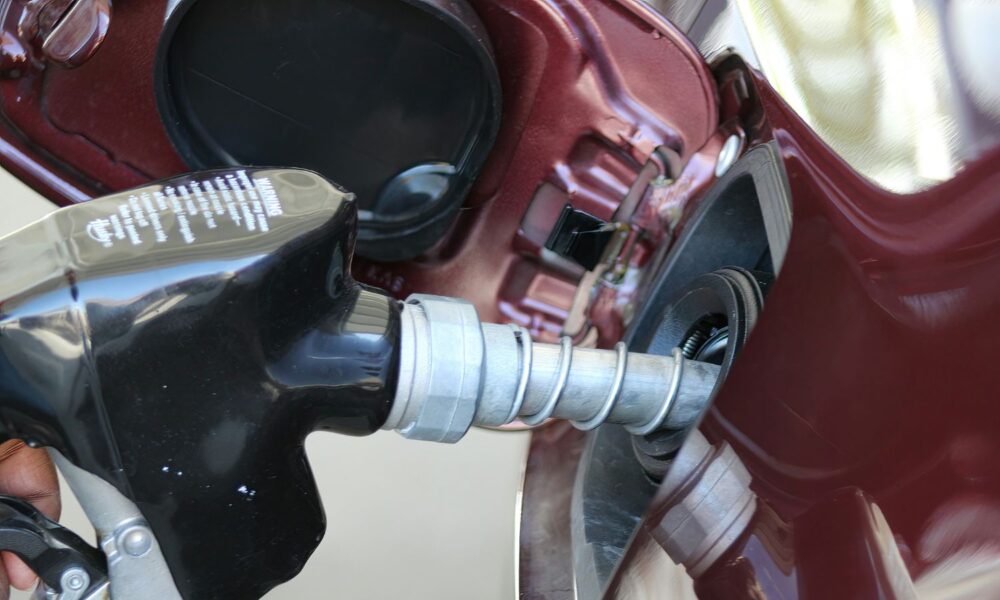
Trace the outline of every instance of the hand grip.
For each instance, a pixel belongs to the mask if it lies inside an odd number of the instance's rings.
[[[299,170],[247,168],[194,173],[64,209],[0,241],[0,264],[17,265],[0,283],[0,435],[55,449],[70,463],[110,484],[139,510],[157,542],[180,595],[187,599],[254,599],[298,573],[326,530],[323,509],[302,447],[306,436],[316,429],[361,435],[377,431],[387,418],[395,392],[400,314],[396,300],[353,282],[350,270],[357,218],[353,197],[315,174]],[[113,554],[108,554],[113,588],[121,584]]]
[[[72,532],[49,519],[27,502],[8,496],[0,496],[0,551],[12,552],[26,562],[50,590],[60,593],[60,598],[86,598],[108,583],[104,555]]]

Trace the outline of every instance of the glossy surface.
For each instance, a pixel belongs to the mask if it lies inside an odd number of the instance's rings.
[[[1000,21],[1000,5],[980,1],[866,0],[855,2],[823,0],[806,3],[789,0],[736,0],[756,56],[769,82],[809,126],[858,172],[878,185],[899,194],[923,190],[951,178],[968,163],[1000,140],[1000,117],[994,108],[1000,89],[993,78],[979,81],[977,71],[997,69],[992,57],[999,51],[992,32]]]
[[[46,59],[60,65],[70,68],[78,67],[93,57],[100,48],[108,33],[112,11],[111,0],[76,0],[62,14],[57,14],[50,27],[45,28],[41,31],[42,49]]]
[[[341,183],[356,194],[359,208],[358,254],[379,260],[401,260],[416,257],[436,244],[453,222],[473,182],[488,157],[500,123],[500,87],[491,47],[480,20],[465,0],[289,0],[276,4],[263,0],[189,0],[172,6],[160,44],[157,72],[158,106],[172,141],[191,169],[236,165],[290,165],[309,168]]]
[[[379,429],[392,401],[399,323],[397,302],[354,284],[349,272],[356,213],[351,197],[310,172],[284,170],[214,172],[177,179],[61,211],[0,241],[3,311],[0,321],[0,413],[5,435],[56,447],[76,464],[104,478],[135,501],[153,527],[180,590],[187,598],[252,598],[296,574],[324,534],[323,511],[304,455],[303,440],[310,431],[327,430],[359,435]]]
[[[29,72],[44,68],[47,61],[69,68],[77,67],[91,58],[100,47],[108,32],[111,14],[111,0],[5,0],[0,6],[0,72],[6,77],[18,78]]]
[[[114,9],[114,21],[98,52],[82,66],[70,70],[53,64],[42,70],[39,65],[26,64],[21,77],[0,80],[0,138],[0,155],[3,166],[59,204],[66,205],[188,171],[173,149],[156,112],[153,89],[154,53],[166,8],[166,0],[151,0],[143,3],[118,3]]]
[[[26,35],[21,34],[19,26],[22,16],[25,12],[25,0],[6,0],[0,4],[0,27],[2,31],[0,38],[0,72],[11,74],[18,74],[27,70],[36,59]]]
[[[999,537],[993,516],[1000,502],[1000,476],[995,461],[1000,411],[992,399],[1000,385],[995,368],[999,263],[995,254],[1000,228],[1000,154],[996,148],[950,181],[919,194],[898,197],[873,186],[822,143],[764,81],[732,59],[720,65],[719,78],[749,92],[727,106],[740,114],[753,142],[776,140],[787,173],[793,205],[792,237],[782,270],[769,295],[764,313],[701,427],[711,439],[730,442],[753,476],[753,492],[786,524],[820,514],[822,526],[797,529],[793,548],[779,569],[771,552],[745,552],[741,558],[758,582],[786,579],[788,564],[808,565],[808,577],[776,597],[822,599],[843,588],[845,573],[867,572],[874,583],[851,590],[849,597],[885,597],[885,556],[899,555],[906,569],[889,569],[889,575],[918,590],[943,590],[980,598],[996,583],[988,574],[1000,557],[991,549]],[[660,509],[655,504],[621,565],[611,594],[640,573],[650,547],[644,543]],[[856,510],[835,510],[844,487],[851,487],[879,509],[875,538]],[[877,538],[888,550],[859,552]]]
[[[514,318],[544,331],[563,317],[574,278],[549,275],[525,256],[535,251],[530,239],[516,232],[541,183],[601,217],[610,212],[650,145],[667,142],[691,164],[714,165],[696,152],[722,122],[736,121],[746,132],[749,147],[776,140],[788,178],[795,213],[791,246],[762,318],[704,425],[715,439],[725,439],[736,449],[754,477],[754,492],[787,523],[848,485],[860,490],[878,506],[918,589],[942,589],[942,581],[961,581],[979,566],[1000,563],[990,550],[999,538],[1000,473],[996,469],[999,374],[994,364],[1000,332],[997,323],[1000,211],[997,149],[989,151],[948,182],[913,195],[894,195],[869,183],[833,152],[760,77],[729,61],[715,71],[722,105],[719,118],[711,75],[689,44],[650,11],[633,2],[483,2],[474,3],[494,39],[505,92],[505,124],[492,160],[452,237],[423,262],[401,265],[357,264],[359,275],[400,295],[416,290],[463,296],[475,301],[484,319]],[[113,29],[104,50],[69,79],[51,72],[47,106],[75,126],[68,135],[43,119],[40,80],[0,82],[5,119],[0,153],[5,164],[54,197],[81,199],[87,186],[120,186],[168,170],[171,153],[155,146],[166,140],[151,114],[152,96],[139,79],[114,74],[141,70],[164,10],[161,3],[120,3],[116,23],[130,10],[144,27]],[[822,537],[802,537],[794,547],[819,558],[819,583],[845,577]],[[621,577],[649,575],[641,537],[624,559]],[[90,88],[104,103],[87,113],[76,102]],[[768,561],[750,556],[757,577],[771,576]],[[136,85],[132,98],[113,83]],[[832,524],[850,522],[832,513]]]
[[[912,599],[918,596],[897,543],[878,506],[860,490],[848,487],[837,491],[789,523],[785,522],[766,505],[760,505],[748,530],[729,552],[695,583],[696,594],[703,600],[762,597],[772,599],[792,598],[829,599],[849,598]],[[851,575],[833,577],[831,573]]]
[[[525,230],[534,228],[551,229],[550,221],[523,222],[529,207],[554,197],[558,209],[567,204],[609,220],[654,148],[662,145],[685,162],[702,147],[717,125],[716,93],[711,74],[693,46],[657,13],[638,0],[472,0],[472,4],[492,42],[503,91],[503,125],[490,158],[471,191],[456,223],[441,243],[419,259],[405,263],[355,262],[356,277],[401,297],[417,292],[459,296],[474,302],[484,321],[512,320],[529,327],[537,337],[554,339],[567,315],[579,276],[548,265],[540,256],[542,243]],[[74,71],[53,69],[0,84],[0,162],[58,203],[76,202],[107,190],[120,189],[186,170],[169,142],[156,111],[153,92],[153,59],[166,11],[165,0],[116,4],[114,24],[98,55]],[[676,198],[682,202],[704,183],[686,176]],[[609,305],[601,308],[605,323],[621,321]],[[608,337],[621,326],[607,325]]]

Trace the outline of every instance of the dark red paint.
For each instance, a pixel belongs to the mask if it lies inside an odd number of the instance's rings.
[[[875,582],[884,557],[862,553],[867,530],[856,511],[841,510],[836,503],[846,487],[863,496],[883,515],[890,535],[890,554],[903,561],[916,585],[923,571],[958,551],[980,549],[998,534],[957,526],[1000,508],[1000,469],[996,460],[1000,435],[1000,407],[995,400],[1000,374],[993,364],[1000,342],[1000,207],[1000,148],[971,163],[954,179],[917,195],[899,196],[876,187],[848,167],[791,110],[760,76],[734,67],[734,61],[724,65],[719,78],[742,78],[752,85],[752,97],[727,109],[741,112],[752,142],[779,141],[793,199],[793,233],[783,269],[767,298],[766,310],[701,427],[712,440],[731,443],[751,472],[757,498],[795,531],[794,548],[785,548],[799,573],[797,585],[777,597],[830,598],[894,597],[878,585],[855,587],[863,564]],[[758,580],[779,580],[788,576],[775,562],[775,552],[741,546],[727,558],[751,569]],[[658,511],[654,505],[629,551],[612,589],[632,575]],[[700,582],[703,592],[724,576],[716,569]],[[854,539],[854,551],[846,551],[829,540]],[[942,530],[949,532],[946,547],[938,541]],[[950,575],[959,578],[964,574],[959,564]]]
[[[846,591],[844,577],[863,564],[879,572],[874,553],[840,551],[841,547],[867,548],[875,506],[892,535],[893,547],[914,579],[964,544],[996,544],[1000,531],[978,516],[999,510],[1000,370],[993,365],[1000,341],[1000,151],[993,149],[944,185],[904,197],[877,188],[848,167],[793,112],[760,77],[731,60],[718,65],[715,81],[691,44],[640,2],[631,0],[477,0],[473,2],[492,35],[505,91],[503,128],[491,160],[452,233],[426,258],[398,266],[357,261],[357,277],[403,296],[415,290],[464,296],[476,303],[484,320],[516,319],[540,332],[552,332],[565,314],[575,282],[538,265],[537,244],[519,230],[524,215],[543,182],[583,209],[608,217],[653,147],[664,144],[678,153],[692,197],[705,185],[722,127],[745,131],[750,145],[775,139],[781,148],[793,200],[793,234],[783,269],[768,297],[767,308],[702,427],[711,439],[730,442],[751,472],[762,513],[791,528],[795,539],[783,545],[738,545],[726,559],[774,582],[798,574],[781,595],[815,598]],[[183,170],[158,123],[151,92],[151,61],[164,2],[118,3],[109,39],[93,61],[74,73],[50,70],[0,82],[0,163],[58,202],[78,201],[103,190],[122,188]],[[617,582],[636,574],[652,522],[643,525],[617,576]],[[933,534],[944,529],[955,534],[944,547]],[[848,594],[877,596],[880,590],[871,587]],[[776,561],[774,550],[788,551],[788,562]],[[713,570],[698,585],[711,588]],[[986,524],[977,528],[955,525],[970,521]]]
[[[672,27],[639,2],[561,1],[493,2],[482,0],[473,3],[491,34],[505,95],[502,128],[491,158],[451,236],[429,256],[413,264],[388,266],[357,261],[356,274],[366,281],[398,281],[397,294],[429,290],[461,296],[475,303],[484,321],[513,320],[543,332],[558,331],[576,283],[540,270],[532,252],[514,252],[516,246],[538,248],[517,232],[539,184],[549,182],[577,207],[609,219],[647,155],[659,144],[673,148],[686,159],[702,145],[715,127],[715,98],[707,70],[695,50]],[[685,93],[661,94],[662,84]],[[643,75],[653,72],[661,75],[656,79]]]
[[[494,152],[453,231],[430,254],[413,263],[388,265],[357,260],[354,268],[358,278],[403,296],[418,291],[458,295],[475,302],[484,320],[518,320],[543,336],[556,334],[569,306],[576,282],[538,267],[538,245],[519,233],[520,223],[540,183],[548,182],[575,207],[609,218],[651,150],[663,144],[686,160],[706,142],[716,126],[715,91],[709,72],[694,47],[660,16],[637,0],[544,0],[495,2],[479,0],[472,2],[491,34],[505,92],[503,127]],[[20,165],[0,148],[0,163],[16,171],[47,196],[60,203],[81,200],[80,194],[64,194],[57,179],[72,177],[85,194],[116,190],[182,172],[185,168],[167,141],[152,95],[152,63],[166,2],[159,0],[149,3],[125,2],[117,4],[111,33],[96,57],[75,72],[54,67],[0,83],[0,104],[12,130],[1,137],[20,140],[25,150],[45,149],[32,165]]]
[[[49,171],[74,173],[86,189],[99,193],[127,188],[187,170],[174,151],[156,113],[153,91],[153,57],[165,10],[165,0],[150,2],[123,2],[116,5],[109,34],[96,54],[79,68],[72,70],[48,63],[43,70],[31,69],[22,77],[0,80],[0,106],[11,133],[3,137],[10,139],[16,136],[28,147],[40,152]],[[60,204],[79,201],[79,197],[66,195],[48,186],[40,186],[38,190]],[[1,164],[6,167],[8,159],[5,155]]]

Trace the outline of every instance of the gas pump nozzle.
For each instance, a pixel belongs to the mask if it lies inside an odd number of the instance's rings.
[[[453,299],[417,295],[404,303],[353,281],[350,271],[357,215],[352,195],[313,173],[299,170],[245,168],[196,173],[60,210],[0,241],[0,434],[49,448],[98,530],[99,546],[107,557],[111,597],[255,598],[296,575],[324,535],[325,517],[303,448],[304,437],[316,429],[362,436],[387,427],[415,439],[455,442],[473,425],[499,425],[521,418],[530,423],[563,417],[588,430],[605,422],[624,424],[635,433],[690,426],[709,400],[719,369],[681,357],[629,354],[622,345],[614,350],[574,349],[571,343],[538,344],[524,328],[480,323],[473,305]]]

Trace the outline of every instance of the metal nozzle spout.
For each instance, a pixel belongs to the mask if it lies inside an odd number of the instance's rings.
[[[559,344],[535,343],[525,328],[481,323],[472,304],[456,299],[419,295],[409,298],[402,314],[400,377],[392,411],[383,429],[395,429],[410,438],[446,442],[460,440],[471,426],[501,426],[520,418],[530,426],[551,418],[570,420],[580,429],[590,430],[606,422],[623,425],[638,436],[663,428],[682,429],[694,423],[708,402],[720,372],[716,365],[686,359],[676,350],[671,357],[628,352],[621,342],[614,350],[574,348],[567,337]]]

